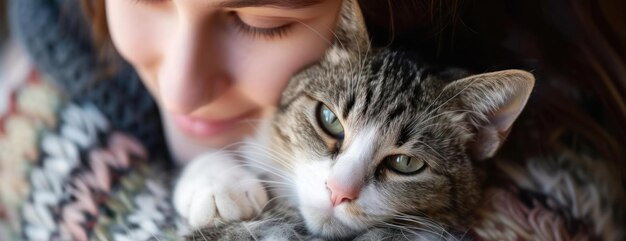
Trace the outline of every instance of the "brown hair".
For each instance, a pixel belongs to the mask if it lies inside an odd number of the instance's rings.
[[[96,46],[100,46],[105,45],[110,41],[108,28],[107,24],[106,13],[105,0],[82,0],[81,5],[84,13],[86,17],[90,22],[91,30],[92,28],[93,39]]]

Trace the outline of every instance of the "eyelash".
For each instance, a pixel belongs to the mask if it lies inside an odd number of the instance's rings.
[[[131,0],[135,3],[153,4],[157,4],[162,3],[170,0]]]
[[[240,17],[234,12],[230,12],[229,14],[233,20],[237,30],[245,34],[250,35],[255,38],[259,38],[260,37],[269,39],[280,38],[286,36],[291,28],[291,24],[286,24],[278,27],[272,28],[260,28],[251,26],[242,21]]]

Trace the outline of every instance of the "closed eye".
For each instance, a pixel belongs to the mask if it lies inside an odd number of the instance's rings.
[[[171,1],[169,0],[131,0],[136,3],[149,4],[157,4]]]
[[[281,22],[280,25],[275,26],[271,27],[261,27],[253,26],[247,23],[235,12],[230,12],[229,15],[231,19],[237,30],[246,35],[252,36],[254,38],[258,38],[260,37],[268,39],[272,39],[285,37],[291,29],[292,23],[290,22]]]

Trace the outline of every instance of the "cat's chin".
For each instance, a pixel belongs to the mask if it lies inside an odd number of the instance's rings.
[[[296,163],[296,179],[295,183],[299,210],[304,220],[309,232],[325,239],[338,239],[347,238],[356,235],[366,229],[367,225],[349,213],[348,206],[357,204],[345,203],[333,207],[331,200],[331,194],[326,184],[326,180],[329,175],[331,163],[330,161],[311,161],[311,162]]]
[[[366,229],[366,227],[358,227],[356,220],[352,220],[343,214],[343,210],[333,210],[333,207],[326,210],[319,210],[315,209],[301,210],[303,216],[308,230],[319,237],[331,239],[344,238],[348,238],[358,234]]]

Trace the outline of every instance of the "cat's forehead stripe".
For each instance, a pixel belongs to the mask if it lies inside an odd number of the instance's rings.
[[[403,114],[407,107],[403,104],[399,103],[401,104],[398,104],[393,107],[392,108],[387,117],[387,123],[389,123],[398,117],[402,114]]]
[[[410,137],[411,137],[411,129],[408,124],[403,124],[400,128],[397,137],[396,146],[399,147],[408,142]]]
[[[346,98],[346,103],[343,109],[343,118],[346,119],[347,119],[350,113],[354,106],[355,102],[355,97],[354,93],[349,93],[347,99]]]
[[[343,93],[336,93],[341,96],[348,96],[342,104],[345,118],[352,112],[353,108],[358,108],[360,115],[370,117],[375,116],[380,117],[387,115],[387,121],[390,121],[402,115],[408,107],[416,108],[416,101],[421,93],[420,77],[422,71],[415,67],[414,63],[410,61],[401,61],[394,59],[395,54],[386,54],[376,54],[369,59],[364,69],[358,69],[362,72],[357,74],[359,79],[355,80],[353,76],[345,77],[348,79],[339,79],[339,81],[351,82],[358,81],[359,83],[354,87],[348,86]],[[355,106],[354,101],[358,102]]]

